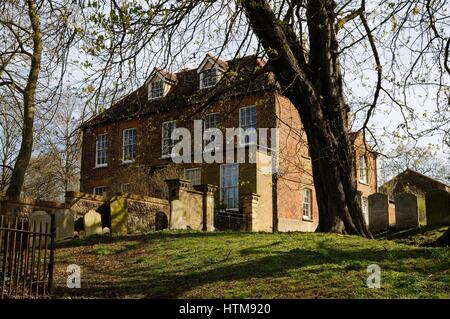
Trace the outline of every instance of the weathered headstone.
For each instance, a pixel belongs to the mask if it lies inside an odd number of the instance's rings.
[[[62,209],[60,210],[56,210],[54,214],[55,214],[56,234],[56,240],[60,240],[68,238],[73,238],[74,234],[74,217],[72,213],[69,209]]]
[[[47,234],[51,234],[51,216],[47,212],[43,211],[34,211],[29,215],[30,229],[33,233]],[[34,244],[37,247],[43,248],[46,246],[45,243],[50,244],[50,237],[45,238],[45,236],[36,235],[33,240]]]
[[[102,225],[101,216],[100,214],[93,210],[91,210],[86,214],[84,216],[84,228],[86,236],[97,235],[102,235],[103,233]]]
[[[369,219],[368,226],[371,231],[380,231],[388,229],[389,225],[389,208],[388,195],[381,193],[375,193],[368,196],[368,203]]]
[[[46,234],[50,234],[51,232],[51,217],[47,212],[43,211],[34,211],[29,215],[30,229],[32,232],[36,232]]]
[[[427,225],[450,225],[450,193],[446,191],[442,190],[432,190],[426,193],[426,207]]]
[[[409,193],[402,193],[395,196],[395,209],[396,227],[398,228],[419,227],[419,217],[417,197],[413,194]]]
[[[111,225],[111,231],[114,233],[127,233],[128,229],[128,213],[126,199],[122,196],[113,196],[110,201]]]

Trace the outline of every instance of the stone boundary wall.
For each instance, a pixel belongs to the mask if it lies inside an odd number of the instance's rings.
[[[99,212],[102,216],[102,226],[107,227],[111,229],[112,225],[116,225],[115,221],[110,218],[125,218],[126,222],[121,224],[120,233],[133,231],[163,229],[167,227],[167,222],[169,211],[169,204],[168,200],[152,197],[127,193],[118,193],[108,197],[79,192],[66,192],[66,205],[74,214],[76,219],[80,219],[91,210]],[[125,203],[118,205],[118,202],[122,197]]]
[[[65,199],[65,203],[66,207],[70,209],[74,214],[75,217],[81,217],[88,213],[91,209],[97,211],[103,205],[110,203],[107,197],[95,195],[89,193],[77,192],[70,191],[66,192]]]
[[[61,210],[66,208],[65,204],[61,202],[37,200],[29,197],[16,197],[14,198],[4,198],[0,199],[0,214],[13,215],[23,217],[27,217],[34,211],[41,211],[52,212],[56,210]]]
[[[128,231],[149,230],[160,230],[168,227],[169,205],[169,200],[163,199],[126,193],[121,195],[125,199],[128,216]]]

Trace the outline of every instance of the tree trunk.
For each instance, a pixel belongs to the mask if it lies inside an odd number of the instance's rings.
[[[352,148],[347,128],[347,109],[342,89],[342,80],[337,52],[338,48],[336,36],[334,12],[335,6],[334,1],[326,0],[311,0],[307,2],[307,10],[309,45],[308,59],[304,54],[302,42],[287,24],[277,19],[266,0],[250,0],[242,2],[247,16],[255,33],[269,56],[269,62],[283,90],[283,94],[287,96],[299,112],[307,137],[312,163],[314,183],[319,210],[319,222],[318,231],[360,235],[366,237],[372,237],[365,224],[357,195],[356,182],[354,177]]]
[[[35,1],[33,0],[28,0],[28,12],[33,33],[33,53],[31,59],[30,71],[27,80],[27,84],[23,92],[24,108],[24,119],[21,146],[13,170],[10,183],[6,193],[7,197],[15,197],[20,196],[23,185],[27,168],[31,157],[33,144],[33,131],[35,111],[35,103],[36,89],[41,66],[41,60],[43,48],[42,41],[42,35],[40,27],[40,20]]]
[[[435,245],[438,246],[450,246],[450,226],[445,233],[440,237],[436,240]]]

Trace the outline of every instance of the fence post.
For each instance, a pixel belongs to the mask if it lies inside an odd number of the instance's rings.
[[[54,285],[53,281],[54,265],[54,261],[55,243],[56,231],[55,214],[53,213],[49,215],[51,215],[51,241],[50,246],[49,267],[48,269],[49,273],[49,277],[48,281],[49,293],[51,296],[54,292]]]

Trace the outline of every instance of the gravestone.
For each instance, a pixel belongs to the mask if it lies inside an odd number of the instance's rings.
[[[29,215],[30,229],[33,233],[47,234],[51,234],[51,216],[47,212],[43,211],[34,211]],[[31,240],[33,241],[36,248],[41,247],[39,248],[44,248],[46,242],[47,244],[47,248],[51,241],[50,237],[41,236],[37,235],[33,235]]]
[[[93,210],[91,210],[86,214],[84,216],[84,229],[86,236],[97,235],[102,235],[103,233],[102,225],[101,216],[100,214]]]
[[[385,194],[379,193],[375,193],[368,196],[368,220],[369,218],[368,224],[370,231],[380,231],[388,229],[389,225],[389,207],[388,196]]]
[[[450,225],[450,195],[447,191],[441,190],[432,190],[426,193],[426,207],[427,225]]]
[[[111,225],[111,233],[127,233],[128,229],[128,213],[126,199],[122,196],[113,196],[110,201]]]
[[[36,232],[46,234],[50,234],[51,232],[51,217],[47,212],[43,211],[34,211],[29,215],[30,229],[32,232]]]
[[[408,193],[402,193],[395,196],[395,209],[396,227],[400,228],[419,227],[419,220],[418,203],[417,198],[414,194]]]
[[[74,217],[72,213],[69,209],[61,209],[55,211],[56,236],[56,240],[60,240],[68,238],[73,238],[75,226]]]

